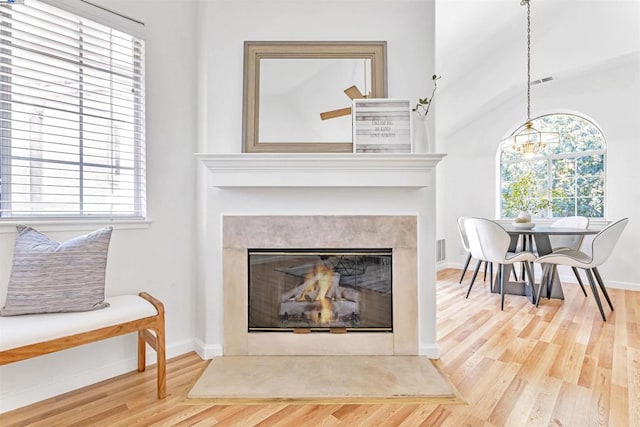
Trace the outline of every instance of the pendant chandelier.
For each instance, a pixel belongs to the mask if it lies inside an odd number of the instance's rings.
[[[527,121],[523,124],[524,128],[511,136],[504,141],[503,146],[503,150],[509,150],[525,157],[531,157],[543,153],[547,145],[556,144],[560,143],[560,136],[558,132],[541,131],[533,127],[531,120],[531,98],[530,94],[531,90],[531,23],[530,0],[522,0],[520,4],[527,7]]]

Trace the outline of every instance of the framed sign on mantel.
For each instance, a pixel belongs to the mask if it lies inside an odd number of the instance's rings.
[[[354,99],[352,108],[353,136],[353,143],[354,153],[409,153],[413,152],[412,145],[411,104],[410,99]]]

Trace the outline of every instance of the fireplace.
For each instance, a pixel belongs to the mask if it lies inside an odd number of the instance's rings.
[[[435,166],[445,156],[441,154],[361,153],[208,153],[197,155],[208,172],[201,175],[202,202],[200,208],[198,241],[201,249],[197,261],[199,281],[195,302],[196,314],[196,350],[204,359],[220,355],[426,355],[437,358],[435,303]],[[248,322],[249,291],[248,250],[252,248],[284,249],[289,248],[389,248],[392,252],[392,324],[390,333],[357,329],[348,333],[292,333],[287,330],[250,332]]]
[[[282,331],[305,332],[393,332],[392,297],[392,249],[248,249],[248,326],[249,332],[267,332]]]

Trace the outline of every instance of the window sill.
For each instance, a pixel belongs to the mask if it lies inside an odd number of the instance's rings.
[[[116,230],[123,229],[146,229],[150,227],[151,219],[68,219],[44,220],[23,218],[22,220],[15,219],[0,220],[0,234],[5,233],[16,233],[16,226],[22,224],[31,226],[43,232],[70,231],[92,231],[98,228],[110,225]]]

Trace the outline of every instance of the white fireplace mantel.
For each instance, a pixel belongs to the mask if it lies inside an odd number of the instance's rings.
[[[413,316],[419,338],[411,351],[434,358],[439,354],[436,338],[435,271],[435,169],[446,154],[401,153],[201,153],[195,155],[202,167],[199,176],[202,195],[199,241],[198,274],[201,280],[197,290],[196,351],[205,359],[231,352],[234,347],[226,340],[234,333],[225,333],[223,313],[229,309],[242,313],[247,308],[234,299],[232,304],[223,304],[225,293],[222,288],[230,284],[245,286],[246,280],[228,279],[224,272],[237,271],[246,274],[246,265],[236,265],[234,257],[224,256],[230,253],[247,254],[241,249],[225,247],[225,218],[246,217],[252,222],[272,217],[281,217],[314,222],[330,221],[323,229],[338,233],[342,232],[341,218],[365,218],[358,226],[370,227],[371,219],[388,217],[414,217],[416,222],[414,254],[395,258],[402,265],[394,270],[410,269],[417,292],[417,305],[406,308],[406,314]],[[278,234],[262,228],[256,235],[270,234],[276,239],[294,236],[308,236],[307,232],[288,229]],[[289,338],[305,351],[315,352],[317,343],[307,345],[304,333]],[[375,236],[394,236],[397,232],[380,227]],[[326,334],[332,343],[347,339],[339,334]],[[343,351],[369,351],[367,347],[352,346]],[[332,247],[344,247],[337,237],[328,244]],[[346,337],[366,340],[366,332]],[[253,348],[255,338],[247,338],[247,348]],[[393,351],[410,351],[399,349],[394,334]],[[328,346],[321,351],[338,347]],[[264,334],[258,338],[266,339]]]
[[[195,154],[209,170],[209,185],[215,187],[394,187],[415,188],[428,187],[431,182],[431,175],[437,164],[447,155],[434,153],[425,154],[409,153],[411,154],[397,153],[386,154],[378,153],[262,153],[216,154]]]

